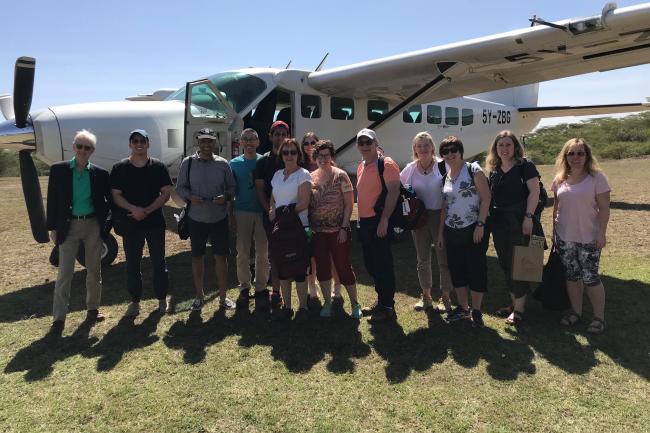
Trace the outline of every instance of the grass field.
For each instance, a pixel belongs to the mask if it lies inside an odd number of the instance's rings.
[[[601,265],[606,290],[608,330],[601,336],[584,334],[585,323],[572,330],[558,326],[559,314],[544,311],[533,299],[529,301],[525,325],[515,331],[490,313],[507,301],[504,282],[491,249],[489,260],[489,293],[485,299],[486,328],[478,331],[462,324],[446,325],[437,314],[414,313],[411,308],[418,295],[414,248],[409,238],[395,244],[396,268],[399,284],[397,298],[399,324],[373,327],[342,317],[326,320],[315,318],[303,325],[273,324],[255,315],[223,313],[210,301],[200,316],[184,311],[161,317],[154,313],[148,260],[143,263],[146,297],[141,315],[133,321],[121,319],[128,300],[123,252],[112,267],[104,270],[103,310],[109,318],[93,327],[84,324],[83,268],[74,275],[71,309],[62,338],[48,334],[56,269],[46,262],[52,245],[38,245],[31,237],[18,178],[0,178],[0,414],[0,432],[362,432],[429,431],[452,432],[650,432],[650,220],[649,159],[613,161],[602,165],[613,187],[611,223]],[[189,246],[168,231],[167,254],[173,293],[185,307],[192,297]],[[375,297],[356,245],[354,257],[362,302],[368,304]],[[549,187],[552,167],[542,167],[545,182]],[[544,227],[550,227],[550,212],[544,211]]]

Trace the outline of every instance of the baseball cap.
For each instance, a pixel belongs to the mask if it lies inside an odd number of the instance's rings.
[[[131,131],[129,135],[129,139],[130,138],[135,134],[138,134],[148,140],[149,138],[148,133],[143,129],[136,129],[132,131]]]
[[[378,141],[376,133],[372,130],[367,128],[364,128],[357,133],[357,140],[358,140],[362,137],[366,137],[376,141]]]
[[[288,132],[290,129],[287,123],[283,121],[279,120],[277,121],[276,121],[271,125],[270,132],[272,132],[277,128],[281,127],[286,129]]]
[[[198,131],[197,135],[197,139],[205,139],[205,138],[209,139],[216,140],[216,136],[215,131],[210,128],[203,128]]]

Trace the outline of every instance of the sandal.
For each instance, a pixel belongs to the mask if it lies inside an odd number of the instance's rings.
[[[513,310],[511,314],[506,318],[505,322],[507,325],[516,326],[520,325],[522,322],[524,313],[516,310]]]
[[[601,334],[604,332],[606,325],[605,320],[597,317],[593,317],[592,321],[589,325],[586,330],[587,333],[594,334]]]
[[[514,311],[514,306],[511,305],[497,309],[495,313],[496,316],[506,318],[510,316]]]
[[[563,317],[560,321],[560,324],[564,326],[572,326],[579,322],[581,320],[581,316],[579,315],[574,311],[571,311]]]

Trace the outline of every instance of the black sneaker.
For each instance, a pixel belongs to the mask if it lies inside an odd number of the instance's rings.
[[[343,311],[344,307],[344,298],[341,296],[333,296],[332,299],[332,310],[336,311],[338,313]]]
[[[272,291],[270,297],[270,305],[272,309],[274,309],[279,308],[282,304],[282,298],[280,292]]]
[[[319,297],[316,297],[308,296],[307,306],[309,311],[315,314],[319,312],[322,307],[321,301]]]
[[[369,317],[368,321],[371,323],[389,322],[397,320],[397,316],[394,308],[380,307]]]
[[[482,312],[480,310],[474,309],[473,309],[471,313],[472,322],[472,326],[476,328],[482,328],[485,326],[484,323],[482,316]]]
[[[236,309],[248,309],[250,300],[250,296],[249,291],[248,289],[243,289],[242,291],[241,289],[239,296],[236,301]]]
[[[372,305],[365,307],[363,307],[361,311],[363,316],[371,316],[376,313],[380,310],[380,308],[377,301],[375,301]]]
[[[265,289],[266,290],[256,291],[254,297],[254,308],[256,312],[261,312],[268,313],[270,309],[269,291]]]
[[[310,314],[308,310],[303,308],[299,308],[301,309],[298,309],[295,315],[294,321],[297,323],[303,323],[309,320],[309,318]]]
[[[290,308],[283,307],[283,308],[273,310],[270,320],[273,322],[281,322],[290,320],[293,316],[294,313],[292,309]]]
[[[453,322],[461,320],[465,320],[470,319],[470,313],[469,309],[467,310],[464,309],[460,306],[458,306],[448,314],[446,320],[449,322]]]

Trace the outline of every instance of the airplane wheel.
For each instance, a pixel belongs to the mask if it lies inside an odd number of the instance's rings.
[[[117,255],[118,247],[117,241],[113,235],[109,233],[102,246],[101,257],[101,261],[102,267],[106,267],[110,265],[115,259]],[[84,246],[81,244],[78,251],[77,258],[78,263],[85,267],[85,253]]]

